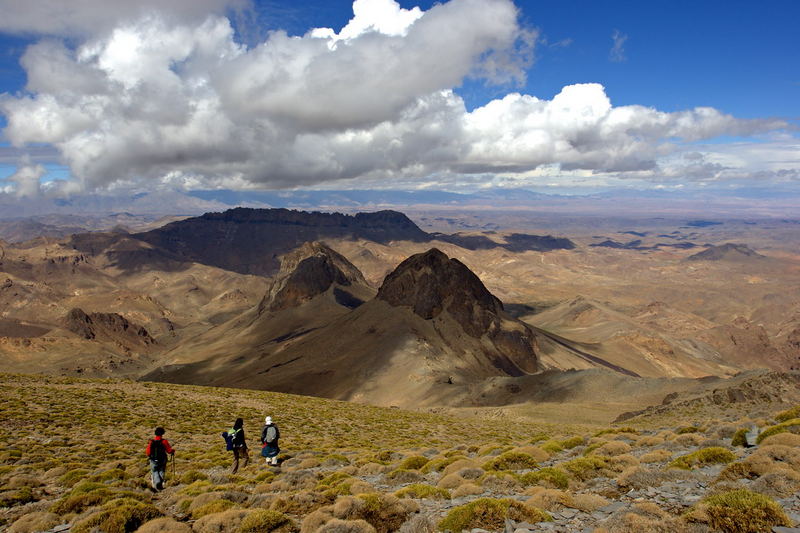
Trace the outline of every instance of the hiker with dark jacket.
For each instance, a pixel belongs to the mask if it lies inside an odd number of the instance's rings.
[[[163,427],[156,427],[154,433],[154,437],[149,441],[145,452],[149,460],[151,472],[152,484],[153,489],[158,491],[163,490],[164,486],[166,466],[167,466],[168,454],[174,456],[174,451],[167,440],[163,438],[165,431]]]
[[[237,418],[233,427],[229,432],[231,439],[232,449],[234,456],[233,464],[231,473],[234,474],[238,471],[240,457],[244,459],[244,467],[248,466],[249,460],[248,450],[246,444],[242,418]]]
[[[265,416],[265,425],[262,430],[261,435],[262,450],[261,454],[266,460],[267,464],[274,465],[278,465],[278,455],[280,451],[278,440],[280,437],[280,433],[278,427],[272,421],[271,416]]]

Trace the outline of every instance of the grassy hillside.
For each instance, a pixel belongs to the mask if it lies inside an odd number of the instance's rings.
[[[460,530],[478,527],[500,531],[507,517],[524,530],[526,524],[552,520],[558,532],[593,527],[610,531],[711,531],[759,531],[767,525],[789,525],[800,510],[800,435],[800,413],[791,410],[775,418],[703,421],[699,424],[646,430],[633,427],[605,428],[535,423],[522,418],[422,413],[265,392],[121,381],[6,375],[0,375],[0,441],[0,532],[45,531],[60,524],[71,524],[71,532],[105,531],[244,532],[248,531],[365,532]],[[148,488],[148,473],[143,449],[155,425],[163,425],[177,452],[175,466],[169,465],[167,489],[154,495]],[[253,462],[234,476],[229,473],[231,457],[219,435],[240,415],[244,419]],[[267,467],[259,456],[258,432],[266,414],[272,415],[282,430],[280,468]],[[733,445],[748,425],[771,426],[755,450]],[[745,529],[724,529],[733,512],[742,507],[759,511],[743,522]]]

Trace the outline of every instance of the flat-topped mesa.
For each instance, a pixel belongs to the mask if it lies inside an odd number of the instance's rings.
[[[383,211],[350,215],[335,213],[307,212],[284,209],[264,209],[236,208],[220,213],[208,213],[201,216],[174,222],[144,233],[137,233],[134,237],[175,254],[181,259],[214,266],[240,273],[268,276],[274,276],[280,269],[278,257],[293,250],[305,242],[329,239],[369,240],[386,244],[393,241],[427,242],[431,237],[403,214],[395,211]]]
[[[260,313],[266,310],[275,311],[299,305],[327,291],[333,285],[348,287],[354,284],[367,285],[362,273],[342,255],[320,242],[309,242],[282,257],[280,271],[265,295],[259,307]]]

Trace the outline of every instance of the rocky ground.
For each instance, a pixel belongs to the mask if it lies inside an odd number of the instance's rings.
[[[313,398],[252,391],[143,383],[0,375],[0,401],[4,407],[0,431],[4,451],[0,455],[0,531],[21,532],[252,532],[261,531],[417,533],[439,531],[539,532],[616,532],[793,531],[800,519],[800,406],[761,404],[714,405],[713,411],[672,411],[669,417],[631,420],[611,427],[540,424],[525,418],[448,415],[379,408]],[[170,465],[166,490],[150,491],[143,449],[153,426],[167,426],[167,436],[178,450],[176,463]],[[230,458],[219,435],[238,415],[244,418],[253,462],[231,475]],[[264,414],[272,415],[283,431],[280,467],[268,467],[258,455],[257,436]]]

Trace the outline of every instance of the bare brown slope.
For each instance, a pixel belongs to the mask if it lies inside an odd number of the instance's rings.
[[[699,333],[715,325],[697,316],[671,309],[663,303],[654,303],[626,314],[612,308],[608,305],[585,297],[576,297],[540,313],[526,316],[525,320],[553,334],[580,342],[585,346],[584,351],[608,363],[642,376],[655,377],[700,377],[708,375],[733,375],[740,368],[739,361],[730,360],[712,346],[699,339]],[[566,369],[562,361],[557,360],[550,362],[553,367]],[[595,367],[608,366],[601,364],[591,364]],[[579,369],[586,366],[572,366]]]
[[[143,242],[123,236],[87,234],[83,243],[87,245],[85,252],[75,248],[72,240],[58,243],[37,241],[5,246],[0,261],[0,301],[5,327],[0,328],[0,370],[98,376],[123,375],[139,375],[156,361],[160,352],[213,326],[256,305],[264,292],[266,280],[225,271],[202,265],[181,262]],[[111,316],[109,336],[95,330],[95,340],[69,330],[63,320],[73,308],[81,308],[89,317],[94,314]],[[144,328],[156,342],[145,347],[111,330],[124,328],[124,322]]]
[[[246,351],[235,358],[218,358],[162,369],[147,375],[148,379],[265,389],[389,405],[429,405],[446,404],[452,401],[451,383],[471,383],[492,376],[522,376],[539,370],[535,333],[530,327],[506,314],[501,304],[464,265],[434,249],[409,258],[387,277],[376,298],[337,318],[326,326],[289,339],[279,345],[266,345]],[[319,296],[292,309],[297,314],[317,303]]]
[[[207,383],[226,382],[253,358],[268,353],[279,352],[306,334],[327,325],[337,317],[350,311],[373,297],[375,292],[366,282],[360,272],[342,256],[322,243],[307,243],[282,257],[281,271],[269,284],[260,303],[192,339],[187,339],[165,355],[161,363],[170,365],[169,370],[157,370],[153,376],[162,376],[166,380],[184,383]]]

